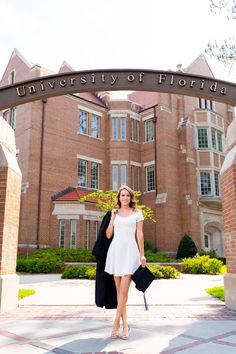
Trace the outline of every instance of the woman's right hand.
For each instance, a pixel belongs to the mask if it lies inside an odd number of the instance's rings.
[[[117,209],[112,209],[111,214],[111,218],[113,218],[114,219],[117,213]]]

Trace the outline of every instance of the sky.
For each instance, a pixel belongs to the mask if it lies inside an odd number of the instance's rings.
[[[186,67],[192,63],[204,50],[209,42],[226,38],[236,32],[236,21],[227,21],[224,16],[211,14],[209,6],[209,0],[39,0],[0,0],[0,79],[3,74],[12,53],[15,47],[31,63],[36,63],[57,73],[64,59],[74,70],[113,69],[118,68],[166,70],[175,70],[178,63]],[[232,81],[227,68],[223,74],[226,80]],[[222,78],[222,67],[218,66],[220,74],[215,77]]]

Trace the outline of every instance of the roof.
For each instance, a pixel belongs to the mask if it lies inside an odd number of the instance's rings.
[[[55,202],[68,201],[72,202],[73,201],[78,201],[83,197],[93,192],[94,191],[84,189],[82,188],[67,187],[67,188],[59,192],[53,196],[52,196],[51,200]],[[97,201],[94,199],[90,199],[89,202],[94,203]]]
[[[155,105],[158,104],[159,93],[157,92],[138,91],[135,91],[127,96],[132,101],[142,106],[142,109],[146,109]]]

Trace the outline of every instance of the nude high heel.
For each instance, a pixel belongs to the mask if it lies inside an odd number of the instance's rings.
[[[126,340],[128,340],[129,337],[130,327],[129,325],[125,325],[127,326],[123,326],[123,336],[122,334],[121,339]]]
[[[119,338],[119,327],[120,327],[119,323],[115,322],[114,323],[111,335],[111,339],[115,339]]]

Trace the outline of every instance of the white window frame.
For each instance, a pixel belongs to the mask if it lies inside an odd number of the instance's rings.
[[[112,117],[112,139],[114,140],[118,140],[118,117]]]
[[[155,165],[153,164],[154,165],[149,165],[145,167],[146,183],[146,192],[150,192],[155,191]],[[153,169],[153,182],[151,186],[150,185],[149,180],[148,174],[149,176],[150,171],[148,170]],[[149,185],[150,187],[150,188],[149,190]],[[152,187],[154,188],[151,188]]]
[[[120,136],[121,140],[126,140],[126,118],[124,117],[120,117]]]
[[[66,220],[64,219],[60,219],[59,222],[59,248],[65,248],[66,234]]]
[[[84,135],[88,135],[88,122],[89,116],[88,112],[84,111],[85,110],[80,110],[79,113],[79,133]],[[82,118],[84,119],[85,117],[85,120],[84,120],[86,123],[85,131],[82,124],[83,122],[81,123]]]
[[[202,127],[197,127],[197,148],[200,150],[204,150],[209,149],[209,131],[208,127],[204,127],[200,126]],[[207,148],[206,146],[202,147],[200,146],[199,141],[200,136],[199,135],[199,131],[202,130],[206,131],[207,135]]]
[[[78,159],[78,186],[86,188],[84,187],[87,187],[87,170],[88,162],[86,160],[82,159]],[[84,177],[85,177],[85,182],[83,183],[80,182],[80,177],[81,179],[80,172],[80,162],[84,162],[85,164],[85,176],[81,176]]]
[[[90,169],[90,187],[91,189],[95,189],[95,190],[99,189],[99,181],[100,167],[98,163],[96,162],[91,162]],[[98,176],[95,176],[94,178],[94,176],[92,170],[93,172],[93,165],[95,166],[96,164],[96,175]],[[95,186],[92,185],[94,181],[96,181],[95,182]],[[97,178],[94,180],[95,177]]]
[[[98,116],[94,114],[92,114],[91,119],[91,135],[94,139],[95,138],[99,139],[101,135],[100,134],[100,124],[101,126],[100,122],[101,118]],[[95,126],[96,126],[94,130],[94,128],[93,124],[96,123]]]
[[[145,142],[149,142],[154,141],[154,124],[152,120],[153,119],[149,119],[145,121]]]
[[[113,164],[112,167],[112,189],[113,191],[117,191],[118,189],[118,174],[119,168],[118,170],[118,165]]]
[[[127,166],[125,165],[121,165],[121,185],[126,185],[127,177],[127,173],[126,173],[127,171],[126,170]]]
[[[86,220],[86,224],[85,237],[85,249],[89,249],[90,233],[90,220]]]

